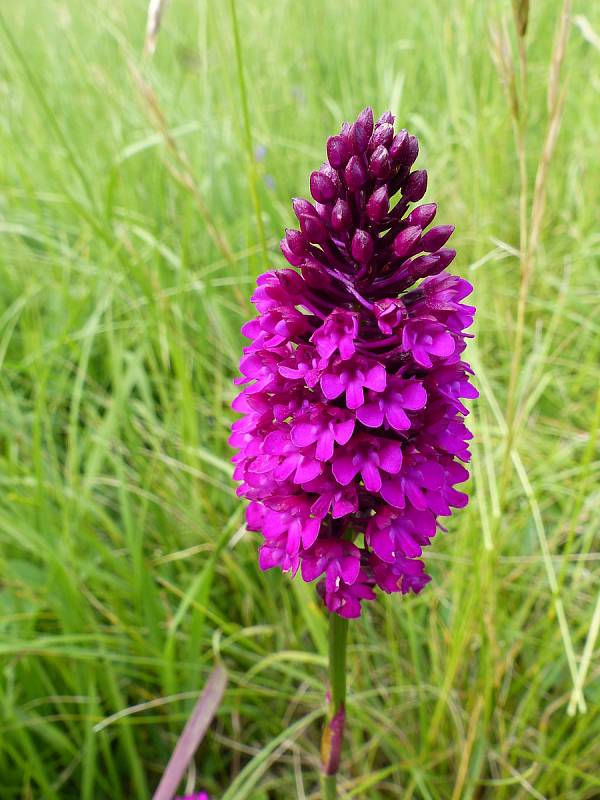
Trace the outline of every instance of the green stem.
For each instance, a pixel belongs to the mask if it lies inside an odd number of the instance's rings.
[[[322,796],[323,800],[335,800],[337,796],[337,772],[343,734],[346,694],[346,664],[348,620],[332,612],[329,622],[329,680],[330,698],[328,720],[323,733],[322,748]]]
[[[336,800],[337,796],[337,774],[332,775],[322,775],[322,800]]]
[[[346,702],[346,659],[348,620],[332,612],[330,617],[329,632],[329,670],[332,716],[338,712],[341,704]]]

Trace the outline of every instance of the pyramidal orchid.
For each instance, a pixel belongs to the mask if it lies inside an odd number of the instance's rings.
[[[374,601],[378,593],[419,593],[430,580],[421,558],[444,517],[467,504],[468,496],[455,487],[466,480],[470,433],[463,419],[469,412],[462,401],[478,396],[468,377],[473,373],[462,357],[475,309],[463,302],[473,287],[447,270],[457,253],[446,246],[454,228],[447,224],[433,225],[436,204],[419,204],[427,189],[427,172],[413,168],[419,148],[417,139],[405,130],[395,131],[392,113],[384,113],[375,124],[369,107],[327,141],[327,160],[309,177],[312,200],[293,199],[298,228],[287,230],[280,249],[291,267],[261,274],[252,299],[259,315],[241,328],[249,341],[240,364],[242,390],[232,407],[244,416],[233,423],[231,445],[239,451],[234,458],[238,494],[248,499],[247,527],[263,535],[258,558],[261,569],[277,568],[308,581],[319,580],[318,591],[330,613],[332,708],[323,755],[325,773],[337,771],[344,713],[345,671],[339,664],[346,634],[342,620],[360,616],[364,601]]]

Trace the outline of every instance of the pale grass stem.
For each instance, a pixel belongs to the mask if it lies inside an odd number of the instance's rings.
[[[169,0],[150,0],[148,8],[147,17],[146,37],[144,47],[145,53],[150,56],[154,54],[156,47],[157,39],[163,15]]]
[[[193,175],[193,170],[187,155],[173,136],[164,113],[153,89],[135,64],[130,60],[129,68],[145,110],[152,121],[157,131],[161,136],[173,160],[164,159],[165,164],[170,173],[191,195],[203,219],[210,237],[221,254],[232,267],[235,263],[235,257],[232,248],[215,221]]]
[[[578,673],[574,650],[564,608],[556,573],[549,548],[545,529],[537,500],[519,454],[514,449],[511,453],[512,459],[526,496],[529,502],[535,527],[543,557],[544,563],[562,638],[568,665],[574,685],[573,694],[579,709],[583,714],[586,710],[586,705],[581,688],[578,688]]]
[[[505,441],[500,474],[499,503],[494,534],[499,530],[509,482],[510,462],[512,460],[530,504],[541,549],[571,676],[574,683],[573,699],[582,713],[586,708],[584,697],[577,684],[578,674],[573,646],[560,593],[560,587],[551,558],[539,507],[521,460],[514,447],[518,424],[522,424],[524,414],[517,414],[517,395],[522,364],[527,305],[541,233],[546,203],[547,181],[561,123],[566,95],[566,86],[561,83],[561,74],[569,31],[571,4],[570,0],[564,0],[552,51],[549,71],[547,105],[548,116],[545,136],[537,167],[530,212],[528,199],[529,183],[527,169],[528,72],[526,39],[527,23],[523,24],[522,8],[526,3],[513,3],[517,39],[519,78],[517,82],[515,63],[506,26],[493,36],[495,61],[506,91],[511,111],[519,169],[519,251],[520,279],[515,330],[505,415]]]
[[[520,195],[519,200],[520,280],[515,329],[505,415],[507,431],[500,476],[500,498],[502,507],[508,486],[510,458],[517,430],[517,394],[523,351],[527,304],[543,222],[546,203],[547,181],[561,123],[567,87],[561,84],[561,75],[565,54],[570,22],[571,0],[564,0],[553,47],[549,71],[547,105],[548,117],[544,143],[539,157],[529,215],[527,162],[528,74],[526,39],[526,28],[519,13],[519,4],[515,4],[515,19],[517,30],[519,73],[519,90],[517,86],[516,68],[506,27],[494,37],[496,63],[508,96],[512,116],[519,169]]]
[[[236,7],[236,0],[230,0],[230,9],[232,29],[234,39],[236,59],[238,81],[241,98],[249,181],[249,187],[256,220],[257,230],[262,252],[265,269],[268,262],[268,252],[258,188],[258,180],[248,102],[248,96],[244,72],[242,49],[240,38]]]
[[[595,646],[600,630],[600,592],[597,597],[596,605],[586,640],[579,669],[575,680],[568,707],[567,712],[570,716],[574,716],[577,706],[581,709],[581,700],[583,696],[583,688],[593,655]]]

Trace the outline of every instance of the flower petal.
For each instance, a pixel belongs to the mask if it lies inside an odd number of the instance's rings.
[[[346,584],[351,585],[357,580],[360,570],[360,559],[358,551],[356,556],[345,556],[340,559],[340,568],[342,579]]]
[[[334,438],[333,433],[329,430],[324,430],[318,439],[315,454],[317,459],[321,461],[328,461],[333,454],[334,448]]]
[[[293,425],[291,432],[291,440],[293,444],[299,447],[305,447],[315,442],[319,438],[320,428],[317,424],[299,422]]]
[[[454,339],[450,333],[446,332],[435,335],[433,342],[430,352],[439,357],[446,357],[452,354],[455,349],[455,343]]]
[[[309,519],[304,522],[301,536],[304,549],[310,548],[317,538],[320,530],[320,520],[316,519]]]
[[[364,403],[364,392],[363,387],[358,378],[354,378],[348,385],[346,391],[346,401],[348,409],[357,409]]]
[[[397,431],[403,431],[407,430],[412,426],[409,418],[398,402],[393,402],[386,405],[385,412],[385,417],[392,428]]]
[[[309,582],[314,580],[322,574],[324,570],[324,565],[321,560],[305,557],[302,559],[301,570],[301,574],[304,581]]]
[[[361,407],[357,409],[356,415],[360,422],[367,427],[376,428],[380,427],[382,425],[384,417],[384,411],[381,401],[378,399],[364,403]]]
[[[424,407],[427,401],[427,393],[422,384],[418,382],[411,382],[406,383],[401,389],[402,401],[402,405],[409,410],[419,410]]]
[[[397,476],[391,479],[382,481],[381,495],[388,503],[396,508],[404,509],[406,504],[404,481],[401,477]]]
[[[294,478],[294,483],[300,484],[305,483],[317,477],[322,472],[323,466],[319,461],[308,456],[301,456]]]
[[[340,454],[334,461],[332,465],[332,469],[335,479],[342,485],[346,485],[350,483],[358,473],[360,465],[355,463],[355,460],[352,455]]]
[[[341,445],[346,444],[350,439],[353,433],[355,425],[355,422],[353,418],[348,419],[340,422],[333,423],[331,427],[333,428],[333,435],[336,442]]]
[[[380,473],[376,466],[371,460],[367,460],[362,464],[361,474],[367,491],[374,492],[378,492],[381,488],[382,483]]]
[[[376,364],[367,370],[364,380],[364,386],[377,392],[384,392],[386,385],[386,374],[385,367],[380,364]]]
[[[399,442],[389,441],[381,445],[379,449],[379,462],[381,467],[388,473],[395,474],[399,472],[402,466],[403,460],[401,444]]]
[[[320,386],[326,398],[330,400],[335,399],[343,392],[344,388],[340,376],[333,373],[324,373],[320,379]]]

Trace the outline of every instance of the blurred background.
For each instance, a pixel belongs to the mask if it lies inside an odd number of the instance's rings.
[[[0,483],[0,798],[149,799],[208,672],[219,658],[228,666],[229,685],[215,722],[188,775],[187,785],[230,799],[318,798],[319,722],[306,716],[324,703],[327,620],[311,587],[256,568],[257,535],[244,532],[242,506],[234,494],[227,441],[243,322],[252,314],[248,301],[257,273],[284,263],[278,247],[285,226],[293,225],[290,197],[308,194],[308,175],[325,157],[325,139],[368,104],[378,114],[388,109],[421,140],[418,167],[429,169],[428,202],[437,201],[439,221],[455,224],[456,269],[475,285],[476,337],[467,350],[481,393],[470,418],[475,433],[471,506],[452,518],[427,555],[434,582],[419,597],[380,597],[351,626],[349,678],[351,725],[341,769],[342,798],[600,798],[599,521],[599,286],[600,6],[592,4],[495,0],[344,1],[172,0],[164,10],[153,56],[144,46],[148,7],[142,0],[25,0],[0,7]]]

